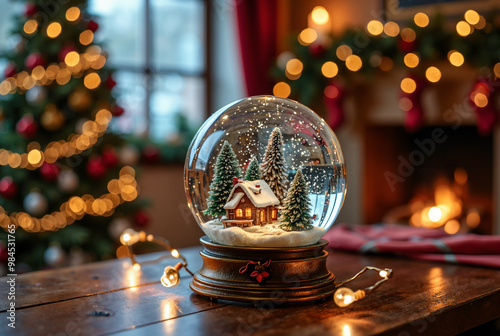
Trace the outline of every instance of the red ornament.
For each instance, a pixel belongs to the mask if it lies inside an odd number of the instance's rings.
[[[144,211],[140,210],[134,214],[134,224],[139,227],[144,228],[148,227],[150,223],[150,218],[148,214]]]
[[[104,163],[101,158],[102,157],[94,157],[89,159],[86,168],[87,173],[90,178],[95,180],[103,178],[106,174],[107,172],[106,167]]]
[[[87,29],[88,29],[92,31],[93,32],[95,32],[99,27],[99,26],[95,21],[91,20],[88,22]]]
[[[76,51],[76,49],[72,46],[67,45],[62,48],[61,49],[58,54],[58,58],[60,62],[64,62],[66,56],[69,52]]]
[[[142,154],[143,158],[146,163],[154,164],[159,162],[160,158],[160,152],[158,148],[156,146],[152,145],[147,145],[143,148],[143,152]]]
[[[45,62],[43,58],[40,53],[36,52],[35,52],[27,56],[25,62],[25,66],[30,70],[31,70],[37,66],[41,65],[42,66],[46,65],[45,64]]]
[[[340,126],[343,122],[345,117],[344,112],[343,106],[343,102],[345,94],[345,91],[342,86],[338,83],[333,82],[325,88],[324,93],[324,102],[327,108],[328,112],[328,125],[334,130]]]
[[[415,51],[417,46],[417,45],[415,40],[409,42],[401,39],[399,39],[398,42],[398,48],[401,52],[405,53],[409,53]]]
[[[115,166],[118,162],[118,157],[114,148],[113,147],[109,147],[105,149],[104,149],[101,155],[102,161],[107,168],[111,168]]]
[[[22,136],[27,139],[32,138],[36,136],[38,131],[38,126],[33,119],[32,115],[27,115],[20,119],[16,125],[16,129],[18,133]]]
[[[125,112],[124,108],[121,107],[117,105],[116,104],[113,108],[112,112],[113,116],[119,117],[119,116],[123,115],[124,111]]]
[[[25,16],[29,17],[34,15],[39,12],[38,7],[35,3],[27,3],[25,7],[25,13],[24,11]]]
[[[498,93],[495,89],[496,84],[498,83],[491,80],[477,80],[469,96],[469,104],[475,113],[477,121],[478,132],[483,135],[491,134],[492,131],[498,121],[498,114],[495,107],[496,94]]]
[[[410,93],[407,93],[401,90],[400,96],[402,100],[403,99],[407,100],[408,109],[406,109],[406,115],[404,123],[405,129],[409,132],[414,132],[419,129],[422,125],[424,121],[424,111],[421,102],[422,93],[425,85],[425,81],[419,78],[414,75],[407,76],[414,80],[416,84],[416,90]]]
[[[3,198],[10,199],[11,199],[15,197],[17,193],[17,186],[14,182],[11,177],[7,176],[0,180],[0,194]]]
[[[45,181],[50,182],[54,182],[58,180],[58,177],[60,172],[60,168],[54,163],[50,163],[44,162],[42,166],[40,168],[40,174]]]
[[[110,89],[111,89],[116,86],[117,83],[116,82],[112,77],[111,75],[108,75],[107,80],[106,78],[105,85]]]
[[[6,67],[4,71],[4,75],[6,78],[11,77],[12,77],[17,73],[15,65],[13,63],[9,63]]]
[[[324,55],[326,51],[325,47],[320,43],[311,43],[313,44],[309,45],[309,51],[312,56],[316,58],[320,58],[320,57],[324,56]]]

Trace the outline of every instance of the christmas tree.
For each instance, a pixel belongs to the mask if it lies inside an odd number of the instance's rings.
[[[124,111],[114,100],[112,90],[116,83],[110,70],[105,67],[106,55],[92,39],[99,25],[88,15],[85,0],[69,0],[48,7],[46,1],[25,1],[25,13],[16,18],[16,26],[12,33],[19,39],[17,46],[2,55],[7,64],[5,78],[0,83],[0,224],[5,230],[11,222],[16,225],[16,265],[27,264],[26,270],[79,262],[112,257],[114,248],[110,233],[116,238],[129,224],[127,216],[132,215],[137,224],[146,225],[148,219],[136,198],[138,193],[134,168],[121,166],[117,151],[124,143],[121,138],[109,132],[108,127],[112,118],[121,115]],[[6,235],[2,234],[0,238],[5,241]]]
[[[286,231],[301,231],[308,230],[313,228],[310,214],[311,208],[311,204],[309,198],[309,193],[307,184],[303,176],[301,169],[298,169],[296,174],[289,190],[288,191],[284,204],[284,208],[281,212],[280,222],[283,223],[279,226]]]
[[[286,187],[287,175],[285,167],[285,160],[283,150],[283,138],[280,129],[276,127],[273,130],[266,149],[264,159],[261,165],[261,176],[263,180],[265,180],[282,205],[286,194]]]
[[[233,150],[229,142],[225,141],[217,158],[212,182],[210,186],[208,203],[208,207],[204,212],[205,214],[217,217],[220,217],[226,213],[224,206],[226,203],[232,189],[233,176],[239,178],[241,174],[239,163]]]
[[[258,161],[256,157],[254,156],[253,156],[247,168],[244,180],[249,181],[261,180],[261,174]]]

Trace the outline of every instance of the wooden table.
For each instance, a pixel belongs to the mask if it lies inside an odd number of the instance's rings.
[[[18,276],[16,280],[16,330],[7,327],[8,319],[7,278],[2,278],[0,285],[0,335],[180,335],[184,336],[205,335],[345,335],[365,335],[382,333],[389,335],[452,335],[500,317],[500,270],[476,267],[414,261],[389,257],[368,256],[336,252],[329,255],[328,266],[340,280],[348,278],[367,265],[392,268],[396,274],[393,278],[364,299],[344,308],[337,307],[331,299],[321,303],[289,306],[270,303],[262,307],[211,301],[194,294],[189,287],[191,277],[183,269],[181,282],[177,287],[164,288],[159,281],[165,265],[174,265],[175,261],[168,257],[159,263],[143,264],[140,272],[132,271],[129,259],[112,260],[58,270],[40,271]],[[201,268],[200,247],[182,249],[192,270]],[[375,273],[369,273],[350,285],[352,289],[363,288],[372,284],[380,277]],[[139,256],[141,262],[157,258],[159,253]]]

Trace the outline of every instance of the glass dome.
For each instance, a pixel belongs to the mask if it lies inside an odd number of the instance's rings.
[[[344,158],[336,136],[323,119],[305,106],[292,100],[271,96],[254,96],[237,101],[222,108],[210,117],[201,127],[192,141],[186,157],[184,176],[185,189],[189,206],[199,225],[210,238],[217,243],[238,246],[295,246],[316,243],[319,239],[333,224],[342,206],[346,191],[346,176]],[[259,240],[257,243],[235,239],[232,235],[229,241],[213,235],[207,228],[206,224],[214,221],[215,217],[204,213],[208,206],[209,191],[214,175],[215,164],[225,141],[230,144],[237,158],[243,177],[250,160],[255,156],[260,164],[262,164],[271,134],[276,127],[281,131],[286,175],[286,187],[289,187],[299,168],[308,186],[309,193],[311,224],[316,228],[321,229],[320,234],[306,241],[294,239],[286,244]],[[241,228],[231,228],[236,236]]]

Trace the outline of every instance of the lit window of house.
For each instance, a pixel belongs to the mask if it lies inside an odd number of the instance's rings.
[[[236,218],[241,218],[243,217],[243,213],[242,209],[237,209],[236,212]]]
[[[247,219],[250,219],[252,216],[252,211],[250,207],[247,207],[245,210],[245,215]]]

